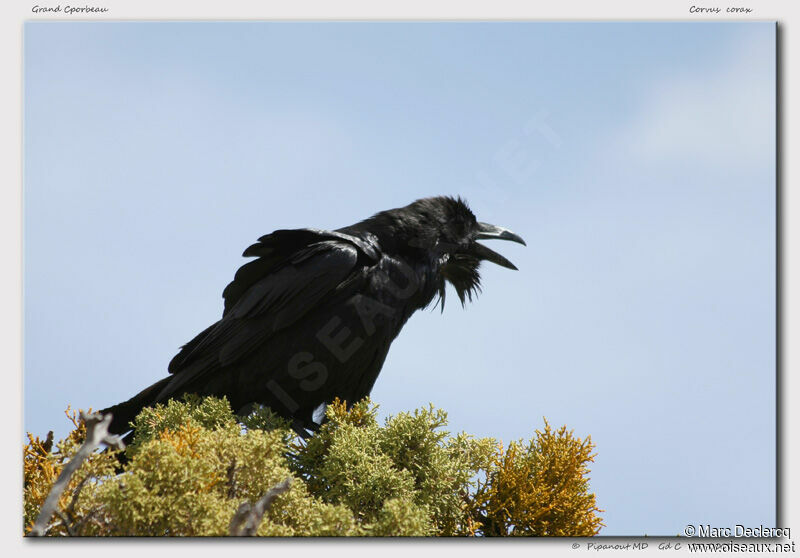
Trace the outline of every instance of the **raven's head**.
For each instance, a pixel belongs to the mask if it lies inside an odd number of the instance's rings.
[[[526,245],[521,237],[507,229],[478,221],[463,199],[448,197],[432,197],[418,200],[398,211],[407,226],[404,231],[412,237],[407,241],[412,247],[425,250],[439,265],[440,282],[438,292],[443,310],[445,297],[445,283],[450,281],[463,305],[480,290],[479,264],[485,260],[513,270],[518,269],[507,259],[477,241],[485,239],[497,239],[508,240]]]

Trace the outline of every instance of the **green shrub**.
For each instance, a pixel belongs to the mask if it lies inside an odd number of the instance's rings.
[[[576,438],[564,427],[554,432],[548,424],[527,443],[513,441],[505,452],[495,440],[447,433],[445,412],[431,407],[390,417],[381,426],[376,417],[376,406],[366,399],[348,408],[338,400],[327,408],[327,420],[318,433],[305,442],[296,436],[285,421],[267,409],[259,409],[244,417],[236,417],[225,399],[191,397],[143,410],[135,420],[136,434],[120,466],[118,451],[97,452],[84,462],[63,494],[47,534],[97,536],[220,536],[229,534],[231,520],[242,502],[254,503],[272,487],[289,478],[291,487],[272,502],[259,525],[258,536],[322,536],[595,535],[603,524],[588,485],[588,464],[594,460],[592,440]],[[50,438],[43,440],[31,435],[24,449],[24,525],[27,533],[59,471],[80,446],[86,432],[71,413],[75,429],[54,447]]]

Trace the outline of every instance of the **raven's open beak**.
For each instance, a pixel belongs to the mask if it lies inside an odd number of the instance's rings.
[[[486,223],[478,222],[477,227],[478,232],[476,239],[497,239],[508,240],[526,245],[525,241],[518,235],[507,229]],[[481,244],[475,243],[473,249],[473,254],[479,258],[516,271],[517,267],[506,258]]]

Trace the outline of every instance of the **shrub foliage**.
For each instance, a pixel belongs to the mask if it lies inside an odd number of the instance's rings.
[[[528,441],[511,442],[505,449],[494,439],[447,433],[445,411],[430,407],[388,418],[382,426],[376,418],[376,406],[366,399],[349,408],[338,400],[327,408],[327,419],[318,433],[306,441],[298,438],[283,419],[262,408],[245,417],[235,417],[226,399],[190,397],[144,410],[135,420],[136,436],[123,455],[110,449],[93,454],[70,479],[47,534],[89,536],[227,536],[232,518],[242,502],[255,502],[272,487],[289,478],[290,489],[273,500],[256,532],[265,536],[593,536],[602,526],[594,494],[589,491],[588,466],[594,459],[592,439],[579,439],[564,427],[554,431],[548,423]],[[53,445],[52,434],[43,440],[30,434],[24,449],[24,531],[29,531],[55,479],[85,438],[85,428],[68,409],[74,428],[66,438]]]

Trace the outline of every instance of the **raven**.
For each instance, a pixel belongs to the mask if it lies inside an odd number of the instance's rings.
[[[354,225],[331,231],[312,229],[278,230],[262,237],[244,251],[243,256],[258,258],[241,266],[223,292],[224,306],[222,318],[184,345],[168,365],[169,376],[148,387],[129,400],[103,410],[114,414],[110,432],[121,434],[131,429],[130,422],[145,407],[187,394],[225,396],[237,412],[261,403],[291,421],[294,430],[305,436],[318,428],[314,413],[338,397],[351,405],[370,393],[393,341],[414,311],[429,306],[437,296],[444,310],[446,281],[452,284],[463,306],[480,288],[479,265],[485,260],[513,270],[518,269],[504,257],[476,241],[482,239],[503,239],[525,244],[522,238],[509,230],[478,221],[463,199],[442,196],[420,199],[407,206],[381,212]]]

